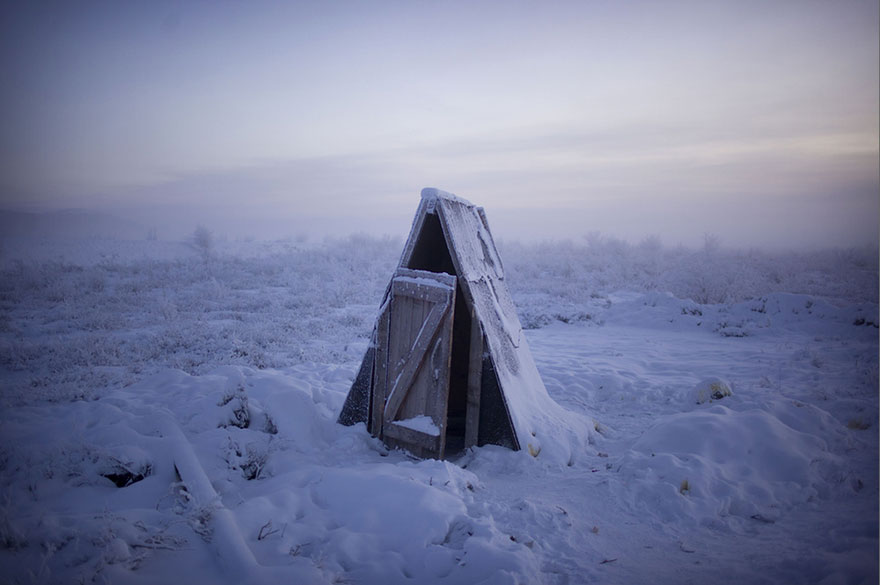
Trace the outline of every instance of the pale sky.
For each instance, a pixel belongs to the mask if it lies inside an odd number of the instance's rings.
[[[0,124],[0,208],[24,210],[89,209],[133,217],[165,233],[185,233],[200,224],[231,236],[336,235],[351,232],[406,234],[422,186],[438,186],[484,206],[498,238],[577,238],[595,230],[632,240],[658,234],[665,244],[696,244],[708,232],[735,246],[812,247],[877,243],[880,200],[878,110],[878,5],[877,1],[582,2],[30,2],[0,7]]]

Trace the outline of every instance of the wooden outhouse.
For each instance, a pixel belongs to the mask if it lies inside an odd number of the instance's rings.
[[[348,426],[363,421],[371,434],[382,439],[388,446],[405,448],[420,458],[443,458],[474,445],[497,444],[516,450],[526,448],[536,457],[541,448],[535,421],[545,411],[558,407],[548,396],[533,361],[504,278],[504,270],[482,208],[437,189],[425,189],[398,266],[387,289],[366,354],[337,421]]]

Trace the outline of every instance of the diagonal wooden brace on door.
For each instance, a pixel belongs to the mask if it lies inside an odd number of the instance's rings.
[[[393,381],[387,400],[384,412],[384,418],[385,424],[393,421],[403,403],[407,391],[411,386],[417,373],[424,363],[437,336],[440,326],[451,307],[450,302],[437,302],[432,308],[425,320],[419,333],[407,355],[401,360],[402,366]]]

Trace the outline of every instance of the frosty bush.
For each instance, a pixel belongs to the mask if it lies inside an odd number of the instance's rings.
[[[876,247],[801,253],[772,253],[756,250],[723,249],[715,236],[707,235],[702,249],[664,248],[657,237],[647,238],[635,246],[618,239],[591,232],[581,245],[567,240],[529,245],[505,242],[499,243],[513,297],[543,294],[560,302],[587,304],[589,298],[597,299],[620,290],[669,292],[682,299],[690,299],[702,304],[737,302],[773,292],[791,292],[823,297],[840,302],[876,302],[878,295],[877,269],[878,251]]]
[[[122,261],[109,256],[86,267],[55,260],[8,262],[0,272],[0,371],[9,390],[1,397],[6,404],[35,400],[74,400],[94,397],[104,387],[128,384],[159,369],[172,366],[197,375],[227,363],[262,368],[287,366],[305,361],[336,362],[351,360],[365,345],[375,311],[394,268],[402,245],[400,241],[359,236],[304,248],[280,241],[246,257],[232,252],[212,255],[210,272],[205,272],[206,239],[198,249],[195,238],[173,258],[165,260],[145,259]]]
[[[192,244],[205,261],[207,262],[213,252],[214,246],[214,238],[213,233],[203,226],[199,224],[193,233],[192,238]]]
[[[171,256],[148,258],[143,251],[169,243],[141,240],[127,258],[116,249],[89,249],[88,263],[60,259],[78,251],[69,246],[42,261],[5,258],[0,271],[0,371],[7,388],[1,399],[7,404],[33,400],[71,400],[93,398],[105,387],[129,384],[161,368],[173,367],[198,375],[226,363],[261,368],[280,368],[302,362],[357,362],[369,338],[377,309],[400,255],[402,240],[359,235],[307,245],[293,241],[232,243],[216,241],[204,227]],[[877,248],[782,254],[724,249],[709,242],[700,250],[664,247],[656,236],[634,245],[595,233],[578,243],[569,241],[532,244],[500,242],[506,277],[524,326],[536,328],[561,320],[568,323],[599,321],[616,291],[663,292],[702,303],[734,302],[778,291],[804,293],[842,303],[877,302]]]

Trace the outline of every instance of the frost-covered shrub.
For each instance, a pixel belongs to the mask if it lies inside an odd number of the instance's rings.
[[[229,363],[260,368],[283,367],[306,361],[345,361],[355,359],[370,333],[375,311],[400,254],[401,241],[358,236],[307,247],[278,242],[250,256],[215,249],[209,269],[191,246],[181,246],[174,257],[156,260],[134,255],[134,259],[121,260],[113,254],[102,254],[86,267],[55,260],[7,262],[0,272],[0,366],[8,391],[1,397],[6,404],[34,400],[75,400],[92,397],[109,385],[125,385],[160,368],[172,367],[199,374]]]
[[[33,400],[78,400],[97,397],[104,387],[126,385],[159,369],[172,367],[197,375],[227,364],[276,369],[304,362],[354,362],[359,360],[370,335],[377,309],[400,256],[403,240],[358,235],[306,245],[296,241],[231,243],[212,240],[210,264],[192,245],[178,243],[171,254],[159,241],[139,241],[128,251],[82,243],[88,254],[68,245],[40,261],[6,257],[0,267],[0,371],[7,389],[1,398],[6,405]],[[635,245],[594,232],[581,241],[536,243],[499,242],[508,284],[525,328],[536,328],[556,322],[600,322],[612,302],[610,296],[619,291],[665,292],[701,303],[736,302],[778,291],[803,293],[837,302],[877,302],[877,248],[782,254],[729,250],[709,244],[698,250],[664,247],[658,238],[648,238]],[[732,318],[723,328],[722,335],[748,333],[748,328]],[[162,255],[146,256],[148,250],[161,250]],[[79,264],[63,259],[80,255]]]
[[[194,231],[192,235],[192,245],[206,262],[212,254],[214,249],[214,237],[212,232],[200,224]]]
[[[859,248],[798,253],[772,253],[756,250],[724,249],[715,238],[709,236],[701,249],[665,248],[656,237],[646,239],[634,246],[615,238],[592,233],[586,236],[583,245],[568,241],[527,244],[500,241],[499,246],[505,265],[505,273],[515,299],[540,294],[552,301],[582,303],[590,296],[603,296],[616,291],[669,292],[682,299],[691,299],[702,304],[737,302],[774,292],[792,292],[827,298],[839,302],[876,302],[878,297],[878,248]]]

